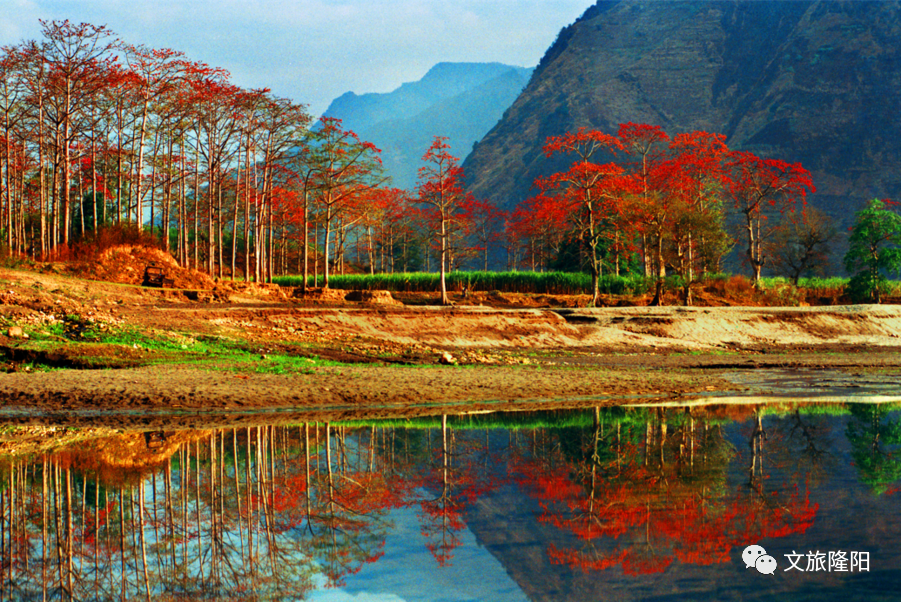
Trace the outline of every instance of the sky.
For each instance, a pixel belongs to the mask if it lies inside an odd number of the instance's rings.
[[[40,19],[105,25],[126,43],[181,51],[189,59],[229,70],[233,83],[245,88],[270,88],[273,94],[307,105],[314,116],[321,114],[332,100],[344,93],[390,92],[405,82],[416,81],[438,62],[497,62],[526,67],[535,66],[561,29],[575,21],[594,0],[41,0],[0,0],[0,46],[41,39]]]

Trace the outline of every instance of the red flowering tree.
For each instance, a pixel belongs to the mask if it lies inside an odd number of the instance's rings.
[[[309,145],[310,156],[308,160],[315,164],[314,179],[314,197],[323,213],[323,223],[325,227],[324,252],[324,288],[329,286],[329,262],[331,254],[331,236],[339,220],[366,194],[381,184],[384,180],[381,176],[381,161],[378,156],[380,151],[372,143],[361,141],[354,132],[342,129],[341,120],[333,118],[323,117],[313,132]]]
[[[500,234],[500,225],[505,214],[489,201],[476,199],[469,194],[464,200],[462,211],[462,219],[467,224],[469,232],[476,244],[473,250],[482,254],[484,272],[488,271],[489,255],[489,248],[498,241]]]
[[[597,160],[623,148],[622,143],[616,138],[595,130],[581,128],[576,132],[548,138],[544,151],[547,158],[557,154],[574,155],[575,159],[569,170],[538,179],[534,184],[546,195],[553,196],[570,218],[579,239],[587,253],[589,269],[592,279],[592,305],[596,305],[598,298],[598,284],[601,273],[601,259],[599,255],[599,245],[603,236],[601,225],[606,220],[614,220],[623,212],[625,200],[634,188],[634,180],[626,176],[623,167],[611,162],[599,164]]]
[[[446,276],[451,237],[454,229],[462,218],[462,210],[466,197],[461,184],[463,173],[458,164],[460,160],[449,153],[450,148],[446,137],[437,136],[422,158],[425,165],[419,169],[418,201],[429,207],[434,217],[431,229],[437,240],[439,250],[440,302],[443,306],[450,304],[446,284]]]
[[[659,279],[665,276],[665,267],[661,261],[654,261],[660,253],[655,253],[655,248],[662,243],[662,233],[667,214],[669,200],[660,188],[663,176],[659,173],[660,164],[665,155],[666,148],[669,142],[669,136],[658,126],[628,122],[619,126],[617,137],[623,148],[632,158],[627,163],[630,172],[637,180],[632,212],[641,237],[641,247],[644,260],[644,272],[646,277],[654,275]]]
[[[749,152],[734,151],[729,154],[727,165],[729,172],[727,179],[727,192],[737,212],[741,215],[746,235],[746,257],[751,267],[754,282],[759,283],[761,271],[767,260],[767,244],[777,226],[769,220],[773,215],[793,211],[797,206],[805,203],[806,195],[815,191],[809,172],[799,164],[772,159],[763,159]]]
[[[659,261],[665,260],[683,280],[683,300],[687,306],[691,304],[691,286],[697,274],[702,274],[718,266],[721,256],[728,250],[730,243],[722,226],[723,217],[722,196],[725,174],[724,160],[728,152],[722,135],[699,132],[691,132],[673,136],[666,157],[661,161],[657,170],[660,185],[669,201],[669,215],[661,235],[666,238]]]

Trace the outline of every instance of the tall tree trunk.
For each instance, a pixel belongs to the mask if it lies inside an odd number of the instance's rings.
[[[440,264],[439,268],[440,276],[440,305],[449,305],[450,301],[447,294],[446,279],[447,247],[447,221],[444,207],[441,207],[441,214],[440,239]]]
[[[328,201],[326,204],[325,227],[324,253],[323,266],[324,281],[323,288],[329,288],[329,268],[330,246],[331,225],[332,219],[332,205]]]

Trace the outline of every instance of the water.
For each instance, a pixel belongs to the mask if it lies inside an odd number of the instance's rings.
[[[8,427],[3,438],[17,453],[4,458],[0,469],[0,599],[155,600],[214,599],[245,600],[697,600],[893,600],[901,598],[901,520],[897,511],[901,471],[901,405],[781,401],[764,405],[740,398],[729,403],[432,417],[412,421],[326,422],[114,433]],[[752,543],[762,546],[778,565],[771,575],[746,566],[741,552]]]

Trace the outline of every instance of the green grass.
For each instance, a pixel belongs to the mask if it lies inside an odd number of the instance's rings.
[[[507,293],[555,294],[591,294],[591,276],[586,273],[552,272],[494,272],[448,272],[446,283],[448,290],[459,291],[465,287],[475,291]],[[440,282],[438,273],[417,272],[413,273],[336,275],[330,277],[330,286],[337,289],[352,290],[386,290],[398,292],[435,292],[439,290]],[[787,289],[796,290],[805,289],[821,296],[828,296],[842,293],[849,280],[843,277],[813,278],[801,278],[796,288],[788,277],[766,277],[761,279],[761,288],[788,293]],[[598,280],[600,294],[628,295],[639,295],[649,293],[654,286],[653,279],[647,279],[642,276],[619,276],[605,275]],[[301,276],[281,276],[274,279],[277,284],[284,286],[300,286],[303,280]],[[901,295],[901,281],[889,281],[887,295]],[[708,281],[727,280],[730,274],[712,274],[707,277]],[[667,289],[679,287],[678,277],[669,277],[667,281]],[[322,285],[321,275],[317,284]]]
[[[347,364],[328,360],[322,360],[317,357],[303,357],[287,355],[276,355],[267,355],[265,359],[260,359],[258,356],[241,360],[243,362],[252,362],[251,368],[255,373],[270,374],[306,374],[313,373],[315,368],[327,366],[347,366]]]
[[[199,344],[194,340],[188,337],[177,339],[166,337],[156,337],[145,334],[133,328],[124,328],[124,329],[107,333],[92,333],[91,340],[100,343],[114,345],[120,345],[128,347],[136,347],[147,350],[158,351],[173,351],[177,352],[189,349],[205,351],[208,346],[204,344]]]
[[[26,344],[31,349],[68,353],[97,368],[140,365],[191,364],[205,369],[276,374],[310,373],[314,368],[326,366],[342,366],[346,364],[323,360],[309,354],[304,346],[297,344],[278,344],[278,351],[260,351],[257,346],[221,337],[194,337],[190,335],[171,332],[164,333],[144,332],[129,326],[119,328],[84,322],[74,316],[68,316],[65,321],[47,324],[33,330]]]
[[[841,294],[849,282],[850,278],[840,277],[810,277],[806,278],[800,278],[798,284],[798,289],[806,289],[815,293],[825,295],[836,293]],[[761,279],[761,286],[766,289],[773,289],[785,286],[794,286],[791,279],[782,277],[766,277]],[[886,282],[887,289],[887,293],[891,295],[901,295],[901,281],[891,280]]]
[[[222,338],[210,337],[199,339],[189,344],[180,344],[176,354],[167,354],[161,357],[161,361],[167,363],[189,363],[208,369],[238,372],[249,372],[272,374],[310,374],[315,368],[327,366],[345,366],[340,362],[322,360],[316,356],[295,355],[290,352],[290,346],[286,352],[261,352],[238,342]],[[156,349],[171,351],[164,343]],[[298,353],[303,348],[297,346]]]
[[[494,272],[448,272],[446,284],[449,290],[461,290],[465,286],[471,290],[541,294],[590,294],[591,277],[586,273],[552,272]],[[330,286],[337,289],[354,290],[386,290],[400,292],[437,292],[440,282],[438,273],[415,272],[411,273],[335,275],[330,277]],[[653,279],[646,279],[642,276],[617,276],[607,275],[600,278],[599,287],[601,294],[647,294],[653,287]],[[822,295],[841,293],[850,279],[841,277],[811,277],[799,279],[798,289],[806,289]],[[790,278],[778,277],[766,277],[761,279],[761,288],[775,290],[794,286]],[[284,286],[300,286],[303,280],[301,276],[281,276],[274,279],[277,284]],[[901,281],[888,281],[889,295],[901,295]],[[708,281],[729,279],[730,274],[712,274],[707,277]],[[677,277],[667,278],[667,288],[678,287]],[[321,275],[317,285],[322,286]]]
[[[553,272],[476,272],[451,272],[447,274],[446,285],[449,290],[462,290],[464,286],[471,290],[541,294],[591,294],[591,276],[585,273]],[[440,278],[438,273],[413,273],[340,275],[330,276],[330,286],[337,289],[354,290],[386,290],[400,292],[434,292],[440,289]],[[601,294],[643,294],[649,290],[650,282],[640,276],[602,276],[598,284]],[[281,276],[274,279],[277,284],[284,286],[300,286],[303,280],[301,276]],[[317,284],[322,285],[321,277]]]

